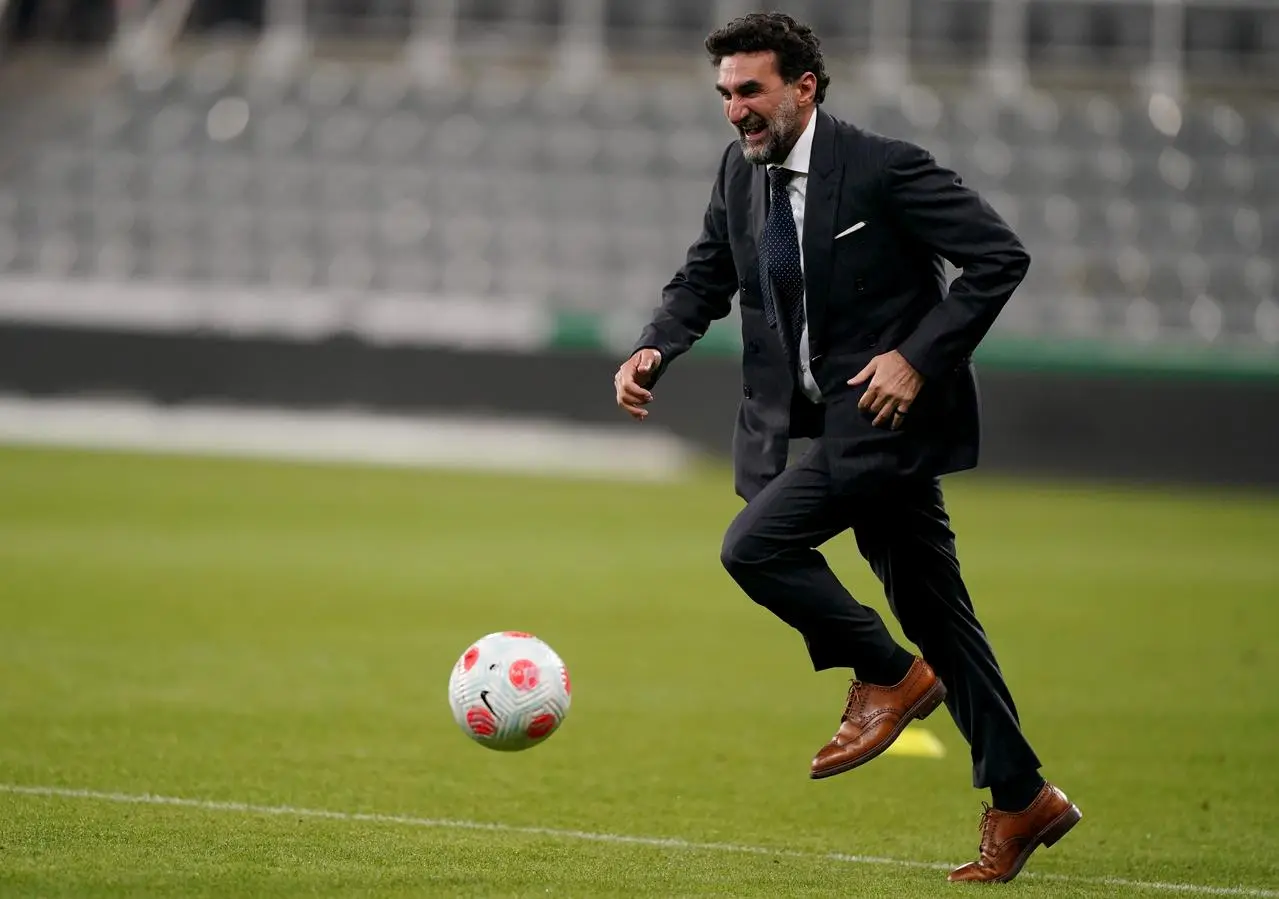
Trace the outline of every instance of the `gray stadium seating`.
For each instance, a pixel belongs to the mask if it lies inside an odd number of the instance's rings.
[[[581,94],[524,76],[496,75],[439,87],[422,86],[394,64],[316,63],[282,80],[266,80],[238,56],[210,52],[167,73],[122,78],[28,152],[0,181],[0,275],[156,280],[370,293],[537,298],[570,311],[643,314],[698,230],[719,153],[731,136],[710,86],[672,77],[657,84],[612,78]],[[873,129],[920,142],[983,191],[1023,234],[1036,263],[1000,328],[1027,333],[1271,346],[1279,339],[1275,262],[1279,257],[1279,105],[1237,109],[1219,100],[1199,100],[1174,113],[1177,128],[1132,97],[1084,91],[1040,93],[1006,106],[972,88],[912,88],[894,100],[874,100],[837,84],[829,108]]]

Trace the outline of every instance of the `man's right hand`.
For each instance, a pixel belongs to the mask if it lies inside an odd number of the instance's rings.
[[[661,353],[654,349],[646,348],[638,351],[619,367],[614,379],[617,403],[636,420],[641,421],[647,417],[648,411],[643,407],[653,400],[653,395],[647,388],[661,364]]]

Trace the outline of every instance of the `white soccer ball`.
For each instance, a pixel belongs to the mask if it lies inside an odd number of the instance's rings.
[[[487,748],[502,751],[520,751],[542,743],[559,728],[569,710],[571,689],[568,671],[560,657],[541,639],[523,632],[507,631],[484,636],[467,649],[454,665],[449,681],[449,702],[456,722],[466,735]]]

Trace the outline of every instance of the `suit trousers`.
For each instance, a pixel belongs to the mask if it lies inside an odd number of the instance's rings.
[[[859,604],[834,574],[817,547],[851,528],[859,550],[883,585],[888,604],[908,640],[913,642],[947,688],[946,706],[971,748],[974,786],[981,788],[1038,770],[1040,763],[1021,730],[1017,710],[962,578],[939,480],[886,480],[882,486],[855,494],[835,493],[819,437],[806,453],[750,500],[727,529],[721,555],[724,567],[747,595],[802,634],[815,669],[881,665],[900,649],[875,609]]]

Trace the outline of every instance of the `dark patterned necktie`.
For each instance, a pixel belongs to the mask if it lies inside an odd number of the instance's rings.
[[[770,184],[770,207],[763,234],[762,256],[770,283],[776,313],[788,350],[798,353],[804,318],[803,297],[804,286],[799,243],[792,209],[787,192],[787,186],[794,172],[778,167],[768,168]]]

